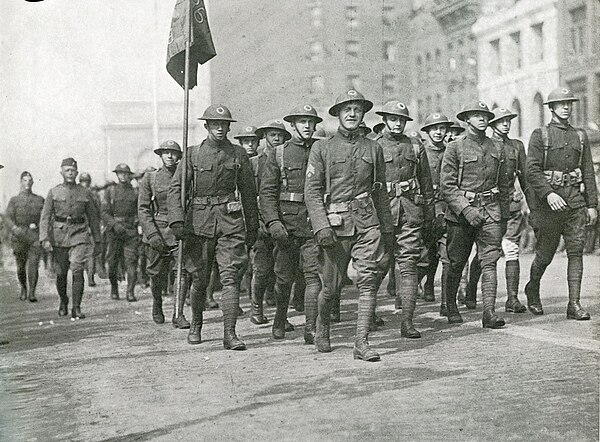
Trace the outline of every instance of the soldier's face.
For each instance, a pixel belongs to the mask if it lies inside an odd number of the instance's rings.
[[[254,137],[243,137],[238,139],[241,145],[249,156],[253,156],[256,155],[259,142],[258,138]]]
[[[90,181],[85,180],[83,181],[80,180],[79,184],[85,188],[89,188],[91,184]]]
[[[21,188],[24,190],[29,191],[32,189],[33,183],[33,178],[29,175],[25,175],[21,180]]]
[[[404,131],[406,125],[407,119],[394,115],[387,115],[383,117],[385,125],[385,129],[389,132],[396,135],[401,135]]]
[[[341,126],[345,129],[349,131],[357,130],[364,117],[364,109],[362,103],[358,102],[349,102],[342,107],[339,112],[338,117]]]
[[[494,130],[495,130],[501,134],[506,135],[509,133],[511,126],[511,120],[508,118],[504,118],[494,123]]]
[[[311,139],[316,127],[316,123],[314,119],[306,117],[308,118],[298,118],[293,121],[292,126],[301,139],[306,140]]]
[[[169,150],[168,150],[161,152],[161,159],[164,166],[168,168],[174,167],[179,161],[181,157],[181,156],[178,152]]]
[[[432,142],[437,143],[439,143],[443,141],[445,137],[448,130],[448,129],[447,125],[443,124],[437,124],[435,125],[434,125],[429,128],[428,135]]]
[[[570,118],[572,111],[572,102],[568,101],[564,101],[562,102],[557,102],[552,104],[551,108],[551,112],[561,119],[566,120]]]
[[[131,174],[126,172],[116,172],[117,178],[120,183],[129,183],[131,180]]]
[[[221,141],[225,140],[230,128],[230,122],[226,121],[206,121],[205,127],[208,133],[208,137],[214,141]]]
[[[78,174],[78,171],[76,167],[72,166],[62,166],[61,169],[61,174],[63,178],[65,183],[69,183],[70,184],[75,183],[75,180]]]
[[[485,113],[479,112],[471,112],[467,114],[467,118],[466,122],[472,127],[480,131],[485,131],[488,126],[489,117]]]
[[[268,144],[275,147],[284,143],[285,136],[283,131],[275,129],[270,129],[266,131],[265,136],[266,140]]]

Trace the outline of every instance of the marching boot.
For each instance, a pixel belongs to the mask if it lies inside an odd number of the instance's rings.
[[[74,271],[72,277],[72,290],[73,306],[71,314],[71,317],[77,319],[84,319],[86,316],[82,313],[80,308],[83,295],[85,281],[84,280],[83,270],[79,271]]]
[[[460,282],[462,275],[451,271],[450,267],[448,265],[448,271],[446,279],[446,283],[447,287],[446,292],[446,300],[448,323],[451,324],[459,324],[464,322],[459,312],[457,304],[457,293]]]
[[[252,294],[251,311],[250,321],[256,325],[260,325],[268,323],[270,321],[264,316],[263,305],[263,300],[265,292],[265,287],[257,277],[253,274],[252,281],[252,287],[251,292]]]
[[[368,338],[369,328],[371,318],[374,314],[376,303],[376,294],[374,290],[366,290],[364,289],[359,292],[358,308],[357,329],[353,353],[354,359],[364,360],[370,362],[380,361],[380,355],[369,346]]]
[[[38,281],[39,272],[38,267],[39,267],[39,263],[38,259],[34,259],[30,258],[27,262],[27,268],[28,290],[28,298],[30,302],[38,302],[35,294]]]
[[[447,280],[449,265],[442,263],[441,288],[441,293],[440,316],[448,316],[447,303]]]
[[[291,288],[289,284],[281,284],[277,283],[275,287],[276,311],[272,328],[272,334],[274,339],[283,339],[288,328],[287,313]]]
[[[483,328],[490,328],[495,329],[503,327],[505,323],[504,319],[496,315],[495,308],[497,285],[497,280],[496,265],[488,265],[482,269],[482,287],[483,309],[482,324]]]
[[[568,259],[567,275],[569,294],[569,302],[567,306],[567,319],[584,320],[592,319],[590,315],[580,304],[580,294],[583,271],[583,262],[581,256],[569,256]]]
[[[165,321],[165,319],[162,307],[162,289],[160,279],[162,279],[157,276],[153,276],[150,280],[151,290],[153,298],[152,315],[153,321],[157,324],[163,324]]]
[[[518,299],[518,292],[520,273],[520,265],[518,260],[506,261],[505,267],[505,271],[507,290],[507,300],[505,304],[505,312],[521,313],[525,313],[528,309],[520,303]]]
[[[333,297],[326,297],[325,288],[318,294],[318,313],[316,321],[314,343],[318,352],[331,352],[332,350],[330,344],[330,326],[331,310],[333,302]]]
[[[68,304],[69,300],[66,293],[67,289],[67,275],[57,274],[56,277],[56,284],[57,290],[60,300],[59,308],[58,313],[59,316],[66,316],[68,313]]]
[[[540,298],[539,289],[539,281],[536,282],[531,279],[526,285],[524,290],[527,298],[527,307],[533,315],[544,315],[543,309]]]
[[[223,345],[225,349],[236,350],[246,350],[246,344],[238,338],[235,331],[239,307],[239,288],[235,285],[223,286],[222,295],[222,303],[221,301],[223,315],[224,331]]]
[[[206,293],[200,288],[199,280],[195,274],[190,291],[191,306],[192,314],[192,319],[187,338],[187,342],[192,345],[201,344],[201,331],[203,323],[203,313],[205,306]]]
[[[341,290],[337,293],[336,293],[332,300],[331,309],[331,323],[340,323],[341,321]]]
[[[405,337],[413,339],[421,337],[421,334],[414,328],[413,321],[414,312],[416,307],[417,289],[417,285],[418,275],[412,268],[407,268],[403,265],[402,271],[401,271],[403,283],[400,288],[400,294],[403,307],[401,315],[401,337]]]
[[[305,344],[311,345],[314,344],[316,323],[318,312],[318,297],[321,290],[321,282],[319,276],[306,276],[306,286],[304,300],[305,325],[304,332],[304,338]]]
[[[118,281],[114,278],[111,277],[110,281],[111,287],[111,299],[115,300],[119,300],[118,283]]]

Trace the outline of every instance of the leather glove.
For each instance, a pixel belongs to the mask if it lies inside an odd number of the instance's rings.
[[[123,235],[127,233],[127,231],[125,227],[121,224],[120,223],[116,223],[113,227],[113,231],[118,235]]]
[[[462,213],[469,224],[474,227],[480,227],[485,221],[485,219],[478,209],[470,206],[469,206],[464,209]]]
[[[270,236],[276,241],[284,241],[288,239],[288,235],[287,231],[284,226],[280,221],[275,221],[270,223],[268,228]]]
[[[178,241],[182,241],[187,237],[187,233],[184,228],[184,223],[180,221],[173,223],[170,227],[171,230]]]
[[[42,248],[47,252],[52,252],[53,250],[53,248],[50,242],[51,241],[46,240],[42,242]]]
[[[388,232],[390,233],[382,233],[382,239],[385,252],[393,254],[394,250],[395,241],[395,237],[394,233]]]
[[[246,245],[248,249],[251,249],[257,240],[258,236],[258,231],[254,230],[252,230],[246,232]]]
[[[317,232],[316,237],[317,242],[320,247],[326,248],[334,246],[334,245],[337,240],[335,233],[331,227],[327,227]]]
[[[445,234],[447,230],[446,226],[445,217],[444,215],[439,215],[433,220],[432,227],[432,228],[436,235],[439,237],[443,236],[443,234]]]
[[[150,246],[155,250],[159,252],[163,252],[165,249],[165,245],[163,240],[158,233],[155,233],[150,235],[147,239],[149,243]]]

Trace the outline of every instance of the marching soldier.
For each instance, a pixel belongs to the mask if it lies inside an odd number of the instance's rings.
[[[200,344],[204,303],[213,261],[217,262],[223,288],[221,305],[223,313],[224,333],[223,345],[225,349],[245,350],[246,346],[236,335],[235,330],[239,307],[239,292],[242,273],[247,263],[247,250],[256,240],[258,228],[258,217],[257,198],[251,165],[244,149],[231,143],[227,138],[231,122],[235,122],[226,106],[216,104],[208,107],[199,119],[204,120],[208,136],[200,145],[190,147],[187,162],[180,162],[170,184],[167,200],[169,225],[176,238],[184,241],[183,253],[186,270],[192,274],[194,287],[191,294],[192,312],[192,321],[187,340],[191,344]],[[187,167],[186,173],[189,192],[190,209],[186,214],[181,201],[183,167]]]
[[[433,189],[430,168],[425,148],[418,138],[405,136],[404,131],[407,122],[412,121],[406,104],[396,100],[391,100],[384,104],[382,110],[375,113],[381,116],[385,125],[381,135],[377,140],[382,147],[385,164],[387,194],[389,195],[395,239],[385,247],[391,261],[390,272],[394,272],[397,265],[403,283],[399,285],[397,295],[402,300],[401,337],[420,338],[420,334],[413,325],[413,317],[416,304],[418,283],[417,270],[417,262],[423,250],[423,231],[429,231],[433,214]]]
[[[86,270],[88,277],[88,287],[96,287],[95,277],[96,256],[100,251],[101,247],[95,247],[93,240],[89,244],[87,257],[86,262]],[[90,191],[92,198],[96,204],[99,212],[101,205],[100,200],[97,194],[91,190],[91,176],[87,172],[82,172],[79,176],[79,184]]]
[[[134,293],[137,277],[138,251],[139,243],[138,233],[137,204],[138,197],[136,189],[131,185],[132,175],[131,170],[127,164],[122,163],[117,165],[113,172],[117,175],[118,183],[107,188],[104,193],[104,198],[102,202],[102,217],[107,229],[107,250],[108,270],[111,287],[111,299],[119,300],[118,283],[119,262],[123,262],[125,268],[127,285],[126,298],[129,303],[137,301]]]
[[[49,252],[53,252],[57,291],[60,299],[58,316],[66,316],[68,312],[67,279],[69,268],[72,272],[72,305],[71,318],[82,319],[86,317],[81,311],[81,305],[84,289],[84,268],[86,260],[86,255],[91,236],[96,247],[99,247],[100,236],[99,213],[90,191],[76,184],[77,170],[77,162],[72,158],[65,158],[61,164],[61,174],[63,178],[63,183],[51,189],[45,201],[41,217],[39,239],[44,249]]]
[[[172,140],[167,140],[153,151],[161,157],[162,167],[158,170],[146,172],[139,186],[138,199],[138,214],[139,222],[143,232],[143,241],[146,248],[147,267],[153,299],[152,318],[155,323],[162,324],[165,320],[162,305],[162,294],[166,289],[172,261],[177,258],[177,241],[168,226],[167,195],[171,181],[182,154],[180,145]],[[179,305],[175,305],[172,320],[174,328],[189,329],[190,325],[183,313],[188,287],[188,274],[184,272],[183,292],[179,300]]]
[[[318,271],[318,259],[319,251],[308,218],[304,196],[306,170],[316,124],[323,121],[311,105],[306,104],[295,108],[283,119],[292,125],[293,133],[292,139],[273,149],[267,159],[261,181],[260,192],[260,207],[262,216],[274,243],[276,286],[275,285],[276,313],[273,322],[272,332],[274,339],[284,339],[286,330],[287,313],[291,290],[301,264],[306,287],[304,294],[306,321],[304,332],[305,344],[314,344],[314,336],[317,311],[317,299],[322,287]]]
[[[21,286],[20,300],[38,301],[35,294],[38,280],[38,273],[41,250],[39,240],[39,229],[41,212],[44,205],[44,198],[31,192],[34,182],[31,173],[24,171],[20,177],[21,192],[10,199],[6,211],[7,226],[11,231],[11,243],[16,260],[18,280]]]
[[[525,288],[529,310],[535,315],[543,315],[543,310],[540,298],[540,281],[547,267],[551,263],[562,235],[564,241],[568,259],[567,276],[569,299],[567,307],[567,319],[589,320],[591,315],[580,305],[580,294],[583,271],[583,250],[585,239],[585,225],[595,225],[597,218],[597,190],[589,144],[586,132],[582,129],[577,129],[570,125],[569,121],[573,108],[573,102],[579,101],[568,88],[560,87],[550,93],[546,102],[552,114],[552,121],[547,125],[534,130],[530,138],[527,159],[527,180],[529,185],[528,202],[531,212],[530,221],[537,239],[536,254],[531,266],[529,281]]]
[[[505,325],[505,320],[495,314],[495,304],[497,288],[497,278],[496,265],[500,255],[502,237],[509,217],[510,184],[505,169],[503,151],[484,134],[489,122],[494,116],[485,103],[480,101],[466,104],[456,117],[467,124],[466,136],[453,141],[448,145],[443,157],[440,184],[442,195],[447,204],[446,217],[450,266],[447,278],[447,304],[448,322],[451,324],[463,322],[456,303],[456,297],[463,269],[470,255],[473,243],[477,244],[482,270],[482,293],[484,306],[482,324],[484,328],[498,328]]]
[[[318,312],[315,335],[315,348],[321,352],[331,352],[329,333],[331,307],[334,295],[340,290],[350,258],[357,273],[357,284],[359,291],[357,329],[354,347],[354,358],[369,361],[377,361],[381,356],[368,345],[369,322],[374,314],[379,276],[386,265],[382,235],[392,236],[393,229],[388,196],[383,184],[385,180],[385,164],[381,148],[377,142],[361,137],[358,128],[365,114],[374,105],[356,90],[350,90],[338,96],[335,103],[328,111],[340,121],[338,131],[329,139],[316,142],[311,149],[306,173],[305,200],[317,242],[323,251],[322,258],[323,288],[318,298]]]
[[[442,113],[433,113],[426,118],[421,130],[426,133],[428,138],[425,145],[432,179],[434,196],[434,215],[432,227],[424,239],[425,253],[425,260],[428,264],[425,270],[426,281],[424,285],[424,301],[434,301],[434,281],[439,262],[442,264],[440,316],[446,316],[446,282],[449,266],[449,261],[447,253],[447,241],[445,215],[447,205],[441,196],[440,187],[440,175],[443,156],[446,149],[445,141],[447,132],[454,124]],[[422,275],[418,275],[420,280]]]
[[[274,264],[274,243],[265,225],[261,214],[259,214],[260,225],[258,238],[251,251],[253,272],[252,289],[252,307],[251,322],[258,324],[268,323],[268,319],[263,315],[263,298],[267,293],[267,302],[269,302],[269,292],[272,293],[275,282]],[[251,161],[257,192],[260,192],[261,180],[267,158],[271,151],[291,138],[291,134],[280,120],[270,120],[255,130],[255,134],[260,138],[264,138],[264,149],[258,156],[252,157]],[[293,325],[286,320],[286,331],[294,331]]]

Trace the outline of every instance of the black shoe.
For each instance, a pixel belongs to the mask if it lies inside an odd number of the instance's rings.
[[[179,315],[181,316],[176,317],[173,314],[172,320],[172,324],[174,328],[179,329],[188,329],[190,328],[190,324],[187,320],[183,314]]]
[[[34,292],[30,292],[28,296],[29,301],[32,303],[34,303],[38,301]]]
[[[413,326],[412,322],[401,322],[401,337],[404,337],[412,339],[416,339],[421,338],[421,333],[417,330]]]
[[[451,324],[459,324],[463,323],[463,320],[461,315],[460,314],[456,305],[447,305],[447,310],[448,316],[447,314],[448,323]]]
[[[65,302],[61,301],[59,306],[58,315],[61,316],[67,316],[68,312],[68,302]]]
[[[152,316],[153,321],[157,324],[162,324],[165,322],[165,318],[163,312],[161,311],[157,313],[153,313]]]
[[[535,291],[535,288],[531,286],[531,281],[526,284],[526,285],[524,290],[527,298],[527,307],[533,315],[543,315],[544,313],[543,309],[539,295],[539,289]]]
[[[115,300],[119,300],[119,298],[118,287],[111,287],[111,299]]]
[[[307,328],[306,326],[304,329],[304,340],[305,344],[309,345],[313,345],[315,336],[313,331],[309,330],[308,326]]]
[[[506,300],[505,307],[505,312],[521,313],[525,313],[528,309],[526,307],[522,305],[516,297],[512,298],[510,298]]]
[[[370,348],[369,344],[365,339],[355,343],[353,351],[353,355],[354,359],[363,360],[369,362],[375,362],[380,360],[380,356],[377,352]]]
[[[395,303],[395,309],[398,310],[402,309],[402,300],[400,296],[396,296]]]
[[[88,282],[88,286],[91,287],[96,287],[96,285],[97,285],[93,276],[91,276],[90,278],[89,276]]]
[[[505,324],[504,318],[498,317],[495,313],[485,312],[484,311],[482,319],[482,324],[483,328],[487,328],[496,329],[503,327]]]
[[[434,288],[431,285],[425,284],[423,294],[424,292],[423,298],[425,302],[435,302]]]
[[[443,305],[440,305],[439,315],[443,317],[447,317],[448,315],[448,313],[447,308],[445,304],[441,304]]]
[[[250,316],[250,320],[253,324],[260,325],[266,324],[270,322],[269,321],[267,317],[266,317],[262,314],[254,314]]]
[[[464,304],[468,310],[472,310],[476,309],[476,305],[477,305],[476,299],[466,298],[465,297]]]
[[[569,302],[567,308],[567,319],[572,319],[580,321],[585,320],[590,320],[591,318],[590,314],[581,306],[579,302],[573,303]]]
[[[201,343],[201,325],[196,323],[193,323],[190,327],[190,329],[187,338],[187,342],[192,345],[196,345]]]
[[[285,331],[288,332],[294,331],[294,327],[286,318],[285,325]]]
[[[315,346],[318,352],[328,353],[332,351],[330,344],[329,325],[327,324],[322,324],[320,320],[317,319],[315,335],[314,340]]]
[[[128,292],[126,295],[126,300],[129,302],[137,302],[137,299],[133,293],[134,292]]]
[[[86,316],[82,313],[80,308],[78,307],[74,307],[76,308],[73,308],[71,313],[71,317],[75,319],[84,319]]]
[[[223,345],[225,349],[232,350],[246,350],[246,346],[244,342],[239,339],[234,332],[230,332],[225,334],[223,341]]]
[[[276,327],[275,324],[272,328],[272,334],[273,338],[277,340],[284,339],[286,331],[285,328],[281,327]]]

